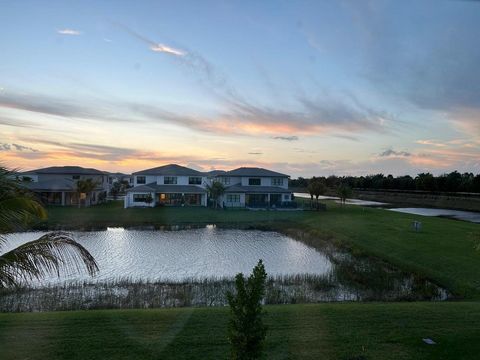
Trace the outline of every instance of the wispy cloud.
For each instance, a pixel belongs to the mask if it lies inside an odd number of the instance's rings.
[[[31,152],[36,152],[40,151],[36,149],[31,147],[15,143],[0,143],[0,152],[9,151],[15,151],[22,152],[26,151]]]
[[[275,136],[271,138],[277,140],[290,141],[295,141],[299,140],[298,136]]]
[[[65,29],[59,29],[58,28],[57,33],[63,35],[78,36],[82,34],[82,32],[80,31],[68,28],[63,28]]]
[[[388,149],[384,151],[379,154],[380,157],[409,157],[413,155],[409,152],[405,151],[396,151],[391,148]]]
[[[157,52],[161,52],[181,57],[186,55],[188,53],[182,50],[176,49],[170,46],[160,43],[154,41],[141,34],[140,34],[129,27],[123,24],[118,23],[114,23],[114,24],[128,33],[135,38],[147,44],[152,51]]]

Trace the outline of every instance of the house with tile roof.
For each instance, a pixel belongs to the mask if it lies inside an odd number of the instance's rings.
[[[85,168],[77,166],[56,166],[52,167],[42,168],[21,173],[17,177],[23,180],[26,187],[37,194],[42,202],[47,205],[73,206],[82,203],[86,205],[93,205],[103,201],[108,190],[108,177],[105,172],[91,168]],[[94,191],[88,194],[82,194],[77,192],[77,180],[92,179],[97,185]]]

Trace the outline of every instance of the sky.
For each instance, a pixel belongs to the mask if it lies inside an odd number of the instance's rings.
[[[378,173],[399,175],[429,172],[437,174],[453,171],[480,173],[480,1],[371,1],[365,0],[313,1],[42,1],[2,0],[0,8],[0,164],[25,170],[56,165],[77,165],[109,171],[130,172],[176,162],[199,170],[230,169],[241,166],[267,167],[293,176],[364,175]]]

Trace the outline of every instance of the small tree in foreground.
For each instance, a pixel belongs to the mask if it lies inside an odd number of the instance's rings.
[[[262,302],[265,295],[266,280],[267,276],[262,260],[259,260],[258,264],[254,267],[252,274],[246,280],[242,273],[236,274],[235,281],[236,294],[227,293],[227,299],[230,306],[231,316],[228,331],[228,336],[231,346],[231,358],[235,360],[250,360],[260,358],[262,351],[267,329],[263,322],[264,312]]]

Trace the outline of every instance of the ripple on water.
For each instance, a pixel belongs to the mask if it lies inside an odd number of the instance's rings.
[[[148,231],[119,229],[90,232],[73,232],[75,238],[92,253],[99,265],[100,271],[95,279],[103,281],[124,278],[151,280],[161,279],[175,281],[191,278],[232,277],[239,272],[249,273],[259,259],[263,260],[269,275],[314,274],[327,274],[333,266],[325,255],[302,243],[278,233],[270,232],[223,229],[208,227],[206,228],[175,231]],[[8,238],[10,248],[37,238],[45,233],[35,232],[9,234]],[[78,274],[70,273],[59,278],[53,277],[45,279],[42,284],[68,281],[91,280],[86,274]]]

